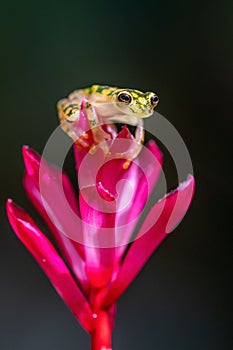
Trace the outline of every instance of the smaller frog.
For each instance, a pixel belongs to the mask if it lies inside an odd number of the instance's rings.
[[[110,135],[104,131],[101,125],[115,122],[128,124],[136,126],[135,139],[131,147],[127,152],[118,154],[117,156],[127,158],[125,168],[127,168],[132,160],[140,153],[144,139],[143,119],[149,117],[153,114],[155,108],[158,104],[159,100],[158,96],[152,92],[143,92],[133,89],[95,85],[87,88],[76,90],[67,97],[59,101],[57,105],[58,110],[58,114],[61,124],[62,129],[83,148],[89,146],[85,140],[87,137],[85,130],[78,134],[74,126],[79,119],[82,101],[87,101],[85,105],[87,116],[95,143],[101,147],[107,155],[109,151],[105,141],[111,139]],[[97,146],[93,145],[89,152],[94,153]]]

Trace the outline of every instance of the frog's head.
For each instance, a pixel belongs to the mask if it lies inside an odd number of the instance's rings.
[[[139,118],[146,118],[152,115],[156,106],[160,100],[156,94],[152,92],[148,92],[144,93],[140,91],[132,89],[117,89],[109,94],[115,103],[118,109],[125,114]]]

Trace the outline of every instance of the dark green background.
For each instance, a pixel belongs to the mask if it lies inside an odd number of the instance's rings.
[[[90,2],[78,1],[13,1],[1,5],[0,18],[1,121],[0,126],[0,234],[0,350],[59,350],[88,349],[89,339],[57,295],[35,262],[14,235],[6,219],[4,205],[8,196],[34,214],[25,197],[21,184],[23,173],[21,146],[26,143],[41,153],[50,134],[58,124],[55,107],[56,101],[74,89],[96,83],[128,87],[156,91],[160,98],[158,111],[169,119],[180,133],[186,143],[192,157],[197,184],[195,200],[189,213],[173,235],[164,243],[149,261],[143,271],[120,300],[114,334],[114,350],[135,349],[178,350],[225,350],[233,348],[230,330],[231,320],[231,306],[230,281],[232,277],[230,266],[230,229],[226,226],[231,214],[230,208],[232,191],[230,172],[232,156],[229,151],[232,137],[231,124],[230,91],[232,52],[232,29],[233,9],[230,1],[194,1]]]

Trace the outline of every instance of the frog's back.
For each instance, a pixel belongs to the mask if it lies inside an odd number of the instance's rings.
[[[97,85],[91,85],[93,86],[84,89],[85,95],[88,96],[98,95],[107,96],[109,95],[117,89],[116,87],[112,87],[105,85],[99,85],[95,84]]]

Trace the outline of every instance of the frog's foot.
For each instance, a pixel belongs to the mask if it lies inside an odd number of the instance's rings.
[[[111,151],[110,153],[109,148],[107,144],[105,143],[107,142],[102,142],[104,143],[96,144],[92,145],[89,151],[89,153],[93,155],[94,154],[96,153],[99,148],[101,148],[104,153],[106,156],[110,156],[111,155]]]
[[[93,137],[95,142],[98,144],[105,142],[106,140],[110,140],[111,138],[111,136],[103,130],[101,126],[96,126],[92,128]]]
[[[142,147],[142,144],[140,143],[135,143],[128,151],[120,153],[116,153],[116,157],[119,158],[125,158],[126,160],[123,165],[123,169],[128,169],[131,163],[138,155],[141,151]]]
[[[109,156],[110,155],[109,148],[106,142],[106,141],[111,140],[111,136],[102,129],[101,126],[97,126],[93,128],[92,129],[93,138],[95,143],[91,148],[89,153],[93,154],[98,150],[96,149],[101,148],[105,154]]]
[[[87,133],[83,133],[82,135],[77,138],[79,139],[76,139],[75,143],[77,147],[77,148],[80,152],[82,149],[82,148],[86,148],[89,147],[89,143],[86,141],[89,139],[89,135]]]

